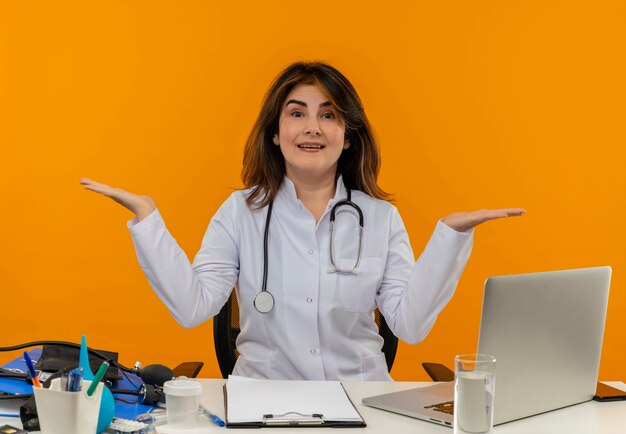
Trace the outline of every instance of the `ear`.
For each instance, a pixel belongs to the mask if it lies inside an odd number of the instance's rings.
[[[344,142],[343,149],[348,149],[350,145],[350,144],[349,140],[345,139]]]
[[[279,139],[278,134],[275,134],[272,139],[274,144],[278,146],[279,146]]]

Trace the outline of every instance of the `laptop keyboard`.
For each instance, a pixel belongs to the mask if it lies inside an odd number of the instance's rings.
[[[432,405],[426,406],[423,408],[428,409],[432,409],[436,411],[448,414],[453,415],[454,411],[454,406],[453,401],[446,401],[448,402],[443,402]]]

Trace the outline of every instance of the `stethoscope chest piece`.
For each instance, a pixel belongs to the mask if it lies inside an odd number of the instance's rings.
[[[274,299],[270,292],[264,290],[260,292],[255,296],[254,301],[254,305],[257,310],[261,313],[268,313],[273,310],[274,304]]]

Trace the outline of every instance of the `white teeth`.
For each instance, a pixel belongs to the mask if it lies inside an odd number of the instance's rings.
[[[298,147],[308,149],[321,149],[322,147],[322,145],[298,145]]]

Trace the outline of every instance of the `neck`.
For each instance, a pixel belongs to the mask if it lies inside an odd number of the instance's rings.
[[[288,173],[287,176],[294,184],[297,197],[303,204],[314,216],[317,222],[321,218],[330,199],[334,197],[336,189],[336,182],[335,173],[332,173],[328,176],[312,179],[308,177],[304,178],[293,174]]]

